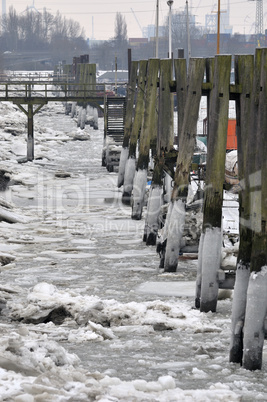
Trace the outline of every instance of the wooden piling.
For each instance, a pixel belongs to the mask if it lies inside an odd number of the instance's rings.
[[[209,133],[207,154],[206,177],[203,217],[203,232],[204,234],[202,256],[202,270],[201,291],[200,310],[203,312],[216,311],[218,292],[218,282],[217,277],[220,266],[222,239],[221,227],[223,196],[223,186],[225,175],[225,162],[228,120],[229,106],[229,89],[231,66],[231,56],[227,55],[217,55],[215,58],[214,82],[210,100],[209,125]]]
[[[89,91],[92,91],[93,95],[95,93],[96,89],[96,64],[94,63],[90,64],[87,64],[86,67],[86,73],[85,75],[86,79],[85,83],[89,85]]]
[[[262,49],[257,49],[255,57],[254,105],[254,115],[252,118],[254,125],[257,129],[256,133],[251,133],[254,137],[255,172],[250,174],[250,182],[253,186],[254,194],[252,206],[253,210],[252,234],[251,271],[247,294],[247,301],[244,332],[244,360],[243,364],[245,369],[254,370],[261,369],[262,363],[262,354],[265,335],[264,324],[267,312],[267,294],[266,290],[267,284],[267,229],[266,225],[267,219],[267,186],[266,182],[267,168],[266,154],[267,150],[267,139],[266,135],[267,127],[267,118],[266,114],[267,104],[267,78],[266,74],[267,58],[267,48]]]
[[[182,128],[185,111],[186,98],[187,92],[187,72],[186,61],[182,55],[180,60],[174,59],[174,67],[176,86],[176,92],[177,114],[177,132],[174,138],[174,143],[179,146],[179,138],[181,135]],[[166,248],[169,226],[171,216],[172,202],[169,205],[167,216],[164,223],[164,228],[162,232],[161,243],[157,245],[162,251],[160,266],[162,268],[164,268],[164,264]],[[174,174],[168,171],[169,177],[167,175],[165,178],[165,187],[168,191],[167,184],[168,186],[167,179],[173,178]],[[171,201],[169,194],[166,194],[164,198],[166,203]],[[168,167],[170,160],[165,159],[165,170],[167,165]],[[172,157],[174,159],[174,152]],[[173,162],[170,163],[174,166]],[[170,155],[166,156],[169,158]],[[170,193],[171,196],[171,190]]]
[[[136,87],[138,68],[138,61],[133,61],[131,65],[131,74],[129,83],[127,89],[127,94],[126,113],[125,120],[124,135],[121,154],[120,159],[118,177],[118,187],[120,187],[124,184],[125,167],[128,156],[129,150],[129,142],[131,134],[133,120],[134,106],[135,101]]]
[[[177,123],[178,131],[178,142],[179,140],[179,136],[182,130],[183,121],[185,108],[186,99],[187,91],[187,75],[186,60],[184,59],[175,59],[174,62],[174,67],[176,83],[176,91],[177,105],[177,109],[178,125]]]
[[[33,161],[34,159],[34,132],[33,117],[34,115],[33,110],[33,106],[32,104],[28,104],[28,111],[27,115],[28,119],[28,128],[27,147],[27,161]]]
[[[136,170],[137,170],[134,181],[133,194],[132,215],[132,219],[140,220],[142,216],[142,211],[147,181],[147,173],[149,161],[149,154],[151,141],[157,130],[157,123],[158,119],[157,112],[157,89],[159,65],[159,59],[150,59],[148,62],[147,79],[145,91],[144,113],[140,136],[140,140],[139,153]]]
[[[173,96],[170,89],[170,83],[172,79],[172,59],[161,59],[159,67],[159,92],[158,115],[157,146],[157,155],[155,159],[151,186],[148,203],[147,211],[144,234],[144,239],[147,245],[155,245],[159,227],[159,218],[161,207],[163,200],[163,170],[165,154],[168,153],[173,146],[174,135],[173,128],[173,113],[174,111]]]
[[[168,233],[164,266],[165,272],[176,272],[178,261],[185,217],[185,206],[188,192],[189,178],[197,131],[197,124],[199,112],[199,108],[202,92],[202,88],[205,66],[205,59],[197,58],[191,58],[189,65],[189,72],[188,87],[181,135],[179,141],[179,150],[177,159],[175,176],[171,202],[173,203]]]
[[[240,188],[239,193],[239,234],[240,238],[239,251],[237,261],[235,286],[232,310],[231,340],[230,347],[230,362],[242,364],[243,348],[243,331],[245,316],[248,283],[249,279],[252,241],[249,181],[249,173],[251,170],[251,159],[250,154],[252,145],[249,141],[249,137],[254,140],[254,136],[250,135],[252,114],[251,115],[254,68],[254,55],[241,55],[235,57],[235,84],[242,86],[242,92],[238,97],[236,101],[236,129],[238,149],[238,168],[239,184]]]
[[[143,60],[139,62],[139,69],[137,81],[137,89],[135,105],[134,116],[129,143],[128,158],[125,165],[124,183],[122,198],[122,202],[126,204],[130,204],[131,197],[133,186],[134,177],[136,169],[136,151],[137,143],[140,133],[142,123],[144,106],[144,98],[145,86],[147,75],[147,60]]]
[[[200,238],[198,252],[198,264],[197,268],[196,289],[195,306],[196,308],[200,308],[201,287],[202,273],[202,258],[203,246],[204,234],[202,231]],[[209,58],[207,59],[206,60],[206,81],[207,85],[209,85],[210,90],[208,90],[206,95],[207,99],[207,115],[208,123],[210,120],[210,113],[211,97],[213,85],[215,60],[214,58]],[[209,137],[209,124],[207,124],[207,140]]]

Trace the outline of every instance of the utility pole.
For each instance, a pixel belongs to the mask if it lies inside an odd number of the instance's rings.
[[[155,57],[158,58],[159,56],[159,0],[157,0],[156,5],[156,53]]]
[[[172,58],[172,25],[172,12],[171,7],[172,9],[173,0],[168,0],[167,3],[167,4],[169,7],[169,58]]]
[[[187,30],[187,60],[188,58],[187,63],[189,66],[189,60],[191,56],[191,51],[190,38],[190,34],[189,19],[188,2],[188,0],[186,0],[186,14],[187,20],[186,18]]]
[[[217,54],[220,54],[220,13],[221,15],[220,7],[220,0],[218,0],[218,4],[217,21]]]

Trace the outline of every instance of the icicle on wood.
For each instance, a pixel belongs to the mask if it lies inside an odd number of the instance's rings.
[[[198,264],[197,269],[196,288],[195,307],[198,308],[200,308],[201,287],[202,273],[202,264],[203,246],[204,234],[202,231],[200,238],[198,252]]]
[[[261,267],[261,271],[256,273],[252,273],[249,280],[247,295],[247,300],[244,333],[244,360],[243,365],[246,370],[260,370],[262,366],[262,354],[265,334],[264,327],[264,323],[267,312],[267,265]],[[267,247],[266,243],[264,247]]]
[[[76,109],[77,103],[76,102],[72,102],[71,105],[71,118],[74,118],[76,114]]]
[[[172,212],[167,240],[164,268],[166,272],[175,272],[177,267],[185,219],[185,208],[188,191],[189,177],[193,153],[194,153],[195,141],[197,130],[197,122],[198,118],[200,101],[202,92],[202,84],[204,76],[205,64],[205,59],[195,58],[191,58],[189,66],[189,83],[187,95],[182,129],[179,141],[179,150],[177,160],[173,191],[172,194]]]

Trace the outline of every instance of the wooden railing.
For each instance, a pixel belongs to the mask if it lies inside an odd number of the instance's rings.
[[[41,100],[48,101],[66,101],[68,100],[73,101],[77,100],[98,99],[108,97],[113,97],[117,96],[111,84],[79,84],[71,82],[45,81],[33,81],[35,82],[27,81],[7,81],[3,82],[0,82],[0,101],[12,101],[19,104],[19,99],[36,101],[37,103]],[[124,88],[125,84],[120,84],[117,89]]]

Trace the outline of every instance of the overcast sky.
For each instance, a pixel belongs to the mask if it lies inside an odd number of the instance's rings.
[[[53,14],[58,10],[62,14],[79,22],[84,28],[87,37],[91,38],[93,33],[96,39],[102,39],[107,40],[114,36],[114,25],[116,12],[121,12],[126,18],[128,37],[142,37],[141,30],[139,26],[144,27],[151,24],[155,24],[156,10],[156,0],[55,0],[6,0],[6,10],[12,5],[18,12],[22,12],[29,6],[34,5],[40,12],[44,7]],[[234,32],[253,34],[255,30],[256,1],[242,0],[221,0],[221,11],[227,10],[230,1],[230,23],[233,27]],[[217,1],[211,0],[188,0],[189,7],[196,18],[197,23],[205,25],[205,14],[209,14],[217,11],[218,5]],[[166,0],[159,0],[159,23],[163,24],[169,9]],[[173,7],[173,12],[183,10],[185,6],[185,0],[174,0]],[[264,17],[264,29],[267,29],[267,13],[263,9]],[[265,6],[267,12],[267,3],[263,0],[263,7]]]

